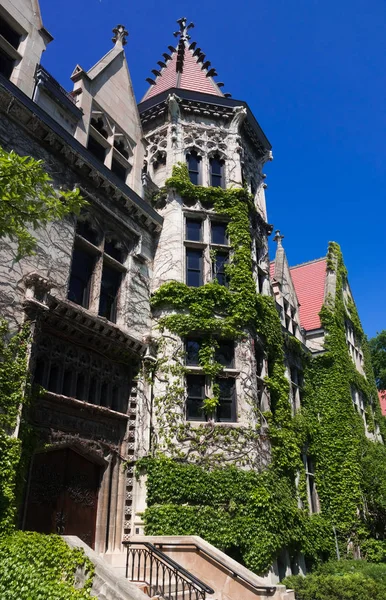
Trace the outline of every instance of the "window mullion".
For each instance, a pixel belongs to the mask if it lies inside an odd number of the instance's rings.
[[[101,286],[102,275],[103,267],[103,253],[101,253],[96,260],[93,275],[91,279],[90,288],[90,292],[89,296],[90,300],[89,305],[89,309],[93,312],[98,313],[99,307],[99,302]]]

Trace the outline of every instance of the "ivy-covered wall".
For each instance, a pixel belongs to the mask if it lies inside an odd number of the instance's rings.
[[[14,433],[21,415],[21,408],[28,397],[27,352],[29,333],[27,326],[17,334],[11,336],[6,321],[0,321],[0,458],[0,534],[6,533],[14,529],[17,510],[17,495],[22,493],[20,477],[23,470],[23,456],[28,444],[27,428],[23,424],[19,429],[19,435],[15,436]]]
[[[138,472],[147,472],[147,508],[144,514],[146,533],[154,535],[199,534],[258,573],[264,573],[285,547],[294,558],[303,553],[311,564],[335,554],[334,528],[343,553],[353,550],[360,541],[364,549],[372,534],[367,520],[365,491],[361,482],[362,459],[371,443],[366,439],[363,424],[352,403],[351,386],[356,385],[367,398],[370,429],[374,418],[383,428],[376,401],[370,409],[370,398],[376,399],[376,391],[364,335],[353,303],[343,304],[342,288],[346,275],[339,246],[330,244],[327,266],[337,274],[336,298],[328,298],[321,314],[322,324],[326,331],[326,352],[314,359],[307,355],[295,338],[284,336],[273,298],[257,294],[253,271],[251,225],[255,212],[252,197],[243,189],[209,188],[191,185],[185,165],[178,165],[156,200],[165,203],[172,189],[190,204],[197,202],[230,220],[227,229],[232,255],[228,269],[229,287],[225,288],[215,281],[194,289],[174,280],[164,284],[153,294],[152,307],[158,317],[158,326],[162,334],[157,361],[147,373],[149,384],[156,378],[165,382],[164,393],[154,399],[154,432],[150,454],[138,463]],[[254,419],[245,427],[205,423],[192,425],[183,418],[185,403],[183,345],[179,346],[172,358],[162,347],[168,337],[182,337],[198,334],[204,341],[198,358],[205,375],[213,377],[221,373],[222,366],[214,360],[216,344],[220,338],[233,339],[239,343],[246,339],[263,341],[268,363],[268,375],[265,382],[270,394],[270,411],[260,414],[258,406],[254,405]],[[285,353],[296,354],[304,369],[304,397],[302,409],[293,417],[289,400],[289,383],[285,375]],[[346,312],[352,322],[365,354],[366,379],[357,372],[349,355],[345,337]],[[315,477],[321,505],[321,514],[309,515],[305,472],[302,455],[305,451],[311,455],[315,468]],[[250,459],[252,446],[257,453],[269,449],[270,459],[263,464]],[[204,408],[209,417],[218,400],[215,387],[213,397],[205,399]]]

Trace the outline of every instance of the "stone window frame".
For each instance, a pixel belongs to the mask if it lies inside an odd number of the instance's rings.
[[[231,366],[224,366],[220,375],[214,379],[204,373],[201,365],[189,364],[186,361],[187,352],[186,348],[189,341],[195,341],[200,342],[200,336],[189,336],[184,339],[185,357],[185,366],[186,370],[185,383],[186,400],[185,405],[185,417],[188,422],[205,422],[209,420],[213,420],[218,423],[237,423],[237,378],[239,371],[236,367],[236,343],[232,340],[223,340],[224,343],[231,341],[234,345],[233,357],[231,362]],[[232,380],[234,388],[231,409],[231,419],[218,419],[216,410],[213,415],[206,415],[202,412],[202,418],[198,417],[192,417],[188,418],[188,376],[199,376],[204,378],[204,397],[209,397],[213,396],[213,385],[223,379]],[[221,348],[221,340],[218,340],[220,345]]]
[[[231,249],[229,243],[229,239],[227,244],[217,244],[212,242],[212,236],[211,223],[222,223],[226,224],[230,221],[218,214],[201,211],[191,211],[185,210],[183,213],[183,234],[185,253],[185,261],[184,282],[187,282],[187,250],[192,250],[201,251],[202,255],[201,280],[201,285],[214,281],[214,267],[213,250],[223,254],[228,253],[228,263],[231,256]],[[201,222],[201,241],[187,239],[187,229],[186,225],[188,219]]]
[[[95,218],[90,213],[83,213],[77,220],[75,229],[71,263],[69,271],[68,282],[67,297],[70,291],[71,273],[72,275],[74,251],[78,249],[94,258],[94,263],[91,276],[88,306],[76,303],[85,309],[97,315],[101,318],[107,318],[108,321],[118,324],[122,323],[123,293],[129,269],[130,246],[127,240],[117,231],[115,231],[111,228],[103,228]],[[115,318],[111,319],[99,315],[101,290],[102,281],[104,266],[122,274],[116,299]],[[97,242],[93,243],[77,232],[77,228],[80,223],[87,223],[97,236]],[[122,249],[124,256],[121,262],[109,254],[105,248],[106,241],[116,241],[115,247]]]
[[[208,176],[209,186],[213,186],[213,176],[220,177],[220,185],[215,187],[220,187],[220,189],[226,189],[226,161],[225,157],[223,153],[217,150],[211,151],[208,155]],[[220,174],[214,174],[212,171],[212,163],[215,159],[220,165]]]
[[[203,173],[203,159],[202,152],[196,148],[192,147],[185,151],[185,158],[189,174],[189,179],[190,177],[190,173],[191,171],[189,163],[189,158],[192,154],[193,152],[197,157],[198,166],[197,177],[197,184],[196,184],[190,180],[193,184],[194,185],[202,185]]]
[[[87,146],[89,148],[89,139],[90,137],[106,150],[103,164],[113,172],[125,183],[126,183],[133,166],[135,142],[126,134],[104,110],[93,101],[90,117]],[[95,121],[102,120],[106,130],[107,136],[104,136],[92,122],[95,118]],[[123,142],[124,146],[124,150],[127,154],[126,158],[117,146]],[[123,178],[118,172],[120,166],[125,172]],[[117,165],[117,169],[114,169],[114,165]]]

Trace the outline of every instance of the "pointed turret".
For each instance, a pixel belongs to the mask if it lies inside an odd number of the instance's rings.
[[[183,17],[176,22],[179,24],[179,30],[174,33],[174,36],[179,38],[177,46],[168,46],[169,54],[165,53],[163,55],[164,61],[159,61],[157,64],[161,66],[161,70],[151,70],[154,77],[145,79],[150,83],[150,87],[143,98],[142,102],[151,98],[169,89],[177,88],[225,97],[219,86],[213,79],[218,74],[195,41],[190,43],[190,36],[187,32],[194,27],[193,23],[187,24],[187,19]]]

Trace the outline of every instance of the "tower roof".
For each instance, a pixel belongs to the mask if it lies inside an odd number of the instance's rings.
[[[216,83],[213,78],[217,75],[216,71],[211,65],[210,61],[206,60],[206,56],[196,42],[190,42],[189,30],[194,27],[193,23],[187,24],[187,19],[183,17],[177,21],[180,29],[173,35],[179,38],[177,47],[169,46],[168,51],[163,54],[163,60],[158,61],[158,68],[152,71],[154,77],[146,79],[150,83],[150,87],[143,98],[141,102],[149,99],[168,89],[176,88],[211,94],[222,97],[229,95],[221,92],[222,83]]]

